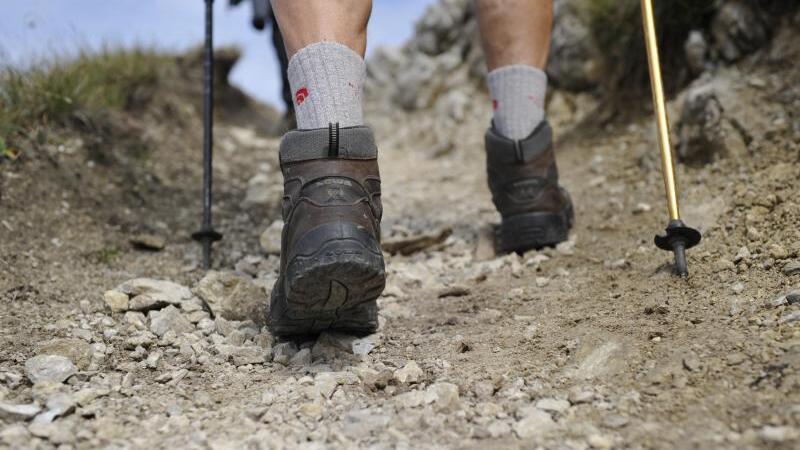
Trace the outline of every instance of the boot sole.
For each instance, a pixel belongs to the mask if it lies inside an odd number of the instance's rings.
[[[298,251],[288,264],[284,277],[278,282],[273,290],[269,318],[270,330],[277,335],[306,335],[332,330],[361,334],[374,332],[378,326],[376,300],[385,288],[385,268],[382,254],[377,242],[372,236],[350,224],[329,224],[311,232],[298,243]]]
[[[515,252],[519,253],[554,246],[568,239],[569,231],[573,224],[574,213],[570,204],[562,213],[530,213],[511,216],[503,219],[501,224],[495,231],[497,249],[503,253]]]

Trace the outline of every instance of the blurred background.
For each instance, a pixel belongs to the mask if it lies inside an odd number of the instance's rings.
[[[204,2],[200,0],[121,0],[117,1],[93,0],[59,1],[43,0],[5,0],[2,5],[3,11],[0,15],[0,62],[22,67],[57,56],[74,55],[80,50],[110,48],[126,48],[141,47],[173,52],[183,52],[202,43],[204,27]],[[242,55],[231,74],[231,82],[253,97],[281,108],[279,69],[270,37],[271,30],[258,31],[251,26],[251,6],[248,1],[237,7],[230,7],[228,0],[215,0],[215,46],[235,46],[241,49]],[[411,37],[414,22],[433,0],[376,0],[369,32],[369,51],[381,46],[398,46]]]

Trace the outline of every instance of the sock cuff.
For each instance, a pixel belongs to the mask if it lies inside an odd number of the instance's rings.
[[[298,128],[303,129],[325,128],[330,123],[338,123],[343,127],[363,125],[362,97],[366,76],[366,63],[360,55],[343,44],[325,41],[315,43],[305,47],[292,56],[287,69],[289,82],[293,95]]]
[[[346,59],[350,59],[354,64],[365,65],[365,60],[357,53],[349,47],[341,43],[330,41],[321,41],[304,47],[295,53],[289,61],[287,69],[290,72],[298,70],[298,66],[302,64],[302,61],[306,60],[313,55],[323,52],[330,55],[334,55]],[[364,71],[366,74],[366,69],[364,66]]]
[[[515,79],[532,77],[537,79],[537,81],[542,83],[546,87],[548,81],[548,77],[545,71],[529,65],[518,64],[505,66],[495,69],[488,73],[489,82],[491,83],[493,79],[509,77]]]

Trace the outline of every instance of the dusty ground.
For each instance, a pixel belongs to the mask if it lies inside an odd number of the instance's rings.
[[[259,247],[259,236],[278,216],[277,139],[261,135],[253,121],[220,121],[217,131],[217,225],[227,236],[216,248],[215,270],[237,270],[248,275],[215,274],[233,286],[215,293],[203,289],[196,245],[188,237],[199,224],[199,118],[197,107],[169,107],[128,119],[129,138],[143,144],[146,156],[135,157],[113,140],[78,140],[68,133],[30,150],[36,155],[0,167],[0,446],[16,448],[325,448],[797,448],[800,429],[800,294],[800,208],[799,71],[785,62],[751,59],[718,75],[735,84],[735,96],[747,99],[742,118],[759,117],[740,153],[680,170],[687,222],[703,229],[704,242],[690,253],[691,278],[682,281],[669,276],[669,255],[654,249],[651,237],[665,225],[657,152],[649,119],[598,126],[592,120],[593,100],[557,93],[549,112],[557,128],[561,177],[576,202],[577,225],[569,243],[537,253],[496,257],[487,251],[486,229],[497,219],[486,187],[481,144],[487,118],[486,99],[475,99],[451,133],[457,146],[448,151],[433,148],[434,112],[405,116],[371,113],[380,141],[387,240],[450,228],[453,235],[412,255],[387,255],[389,282],[381,301],[384,327],[353,354],[346,336],[326,336],[318,342],[276,343],[254,322],[212,321],[193,298],[182,298],[166,333],[155,325],[165,303],[144,308],[146,313],[110,311],[103,292],[137,277],[172,280],[221,305],[235,297],[251,306],[265,300],[278,261]],[[66,355],[78,369],[65,380],[31,382],[35,354]],[[140,251],[128,241],[143,232],[167,239],[162,251]],[[98,145],[107,160],[96,160]]]

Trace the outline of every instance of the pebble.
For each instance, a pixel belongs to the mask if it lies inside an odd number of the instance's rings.
[[[782,245],[778,244],[774,244],[770,246],[769,252],[770,256],[777,260],[781,260],[785,259],[789,257],[789,253]]]
[[[550,282],[550,279],[545,277],[536,277],[535,279],[535,283],[538,288],[542,288],[547,286]]]
[[[195,291],[210,309],[214,316],[234,321],[245,321],[249,320],[255,323],[263,322],[263,311],[266,294],[253,281],[251,277],[230,271],[211,271],[195,286]]]
[[[0,418],[6,421],[23,420],[27,420],[32,418],[38,414],[41,410],[40,406],[34,403],[28,404],[13,404],[0,402]]]
[[[367,409],[348,412],[344,417],[342,421],[342,430],[344,434],[354,439],[362,439],[368,437],[374,432],[384,431],[391,421],[391,417],[380,413],[380,411]]]
[[[394,379],[401,384],[410,384],[419,383],[423,379],[425,374],[415,361],[412,360],[407,362],[403,368],[397,369],[394,373]]]
[[[40,342],[36,344],[35,353],[38,355],[53,355],[66,357],[79,369],[84,370],[89,366],[92,356],[92,350],[91,345],[82,339],[76,338],[56,338],[46,341]]]
[[[109,290],[104,293],[103,297],[106,304],[112,312],[123,312],[128,310],[129,306],[129,296],[119,291],[115,290]]]
[[[718,272],[727,270],[731,270],[735,269],[735,267],[734,263],[729,260],[725,258],[721,258],[715,263],[715,267]]]
[[[28,427],[28,431],[34,436],[45,439],[56,445],[63,444],[69,444],[75,441],[75,435],[67,424],[53,423],[33,423]]]
[[[63,393],[56,393],[48,398],[46,404],[46,410],[35,417],[33,423],[51,423],[56,419],[64,416],[74,411],[76,404],[76,400],[72,395]]]
[[[136,248],[146,250],[152,250],[156,251],[163,250],[166,245],[166,239],[160,236],[152,234],[139,234],[130,238],[129,242]]]
[[[800,437],[800,433],[794,428],[787,426],[764,426],[759,432],[760,437],[764,442],[780,443],[796,439]]]
[[[530,439],[547,435],[558,427],[549,414],[541,410],[532,410],[527,412],[524,416],[513,425],[513,430],[520,439]]]
[[[77,373],[77,368],[70,359],[62,356],[52,355],[39,355],[27,360],[25,364],[26,373],[30,381],[35,384],[49,381],[61,383],[67,380],[68,378]]]
[[[751,253],[748,248],[749,247],[743,246],[738,251],[736,255],[733,260],[734,263],[738,263],[740,262],[749,260],[751,257]]]
[[[394,403],[400,408],[404,409],[415,408],[420,406],[424,404],[425,400],[425,392],[417,390],[412,390],[407,392],[400,394],[394,397]]]
[[[791,276],[796,275],[800,275],[800,261],[793,261],[788,263],[784,266],[782,272],[783,270],[784,275]]]
[[[728,365],[733,366],[741,364],[747,359],[747,357],[744,353],[736,352],[738,353],[733,353],[728,355],[726,359]]]
[[[276,344],[272,346],[272,357],[274,362],[285,365],[288,365],[291,358],[298,352],[298,348],[295,343],[290,341]]]
[[[570,391],[568,398],[569,402],[573,405],[591,403],[598,397],[593,391],[580,389],[575,389]]]
[[[800,311],[795,311],[781,317],[778,322],[780,324],[792,323],[795,322],[800,321]]]
[[[613,447],[613,443],[611,439],[607,436],[596,434],[590,436],[587,440],[588,445],[595,449],[603,449],[601,450],[609,449]]]
[[[149,313],[150,323],[150,331],[159,337],[164,336],[168,331],[172,331],[177,335],[194,331],[194,327],[190,321],[183,315],[179,309],[174,306],[170,305],[159,311],[154,310]]]
[[[467,296],[472,292],[468,286],[460,285],[453,285],[440,289],[437,295],[438,298],[455,297]]]
[[[260,235],[260,244],[263,251],[268,255],[280,255],[281,249],[282,232],[284,224],[283,220],[276,220]]]
[[[570,406],[570,402],[566,400],[551,398],[545,398],[537,401],[535,405],[538,409],[549,412],[555,412],[560,413],[566,411]]]
[[[613,414],[608,416],[603,419],[603,425],[609,428],[616,429],[622,428],[628,425],[630,421],[630,418],[617,414]]]
[[[430,385],[425,391],[424,400],[426,404],[433,404],[438,411],[454,411],[460,407],[460,402],[458,386],[454,384],[446,382],[441,382]]]
[[[138,278],[123,283],[114,289],[131,297],[129,308],[135,310],[143,310],[161,305],[171,304],[178,305],[183,301],[192,298],[193,294],[188,288],[170,281],[145,278]],[[137,301],[138,296],[146,297]]]
[[[265,349],[254,345],[246,346],[236,346],[221,344],[217,344],[215,347],[220,355],[231,361],[236,367],[252,364],[265,364],[267,357],[267,353]]]
[[[641,214],[649,212],[652,210],[652,206],[650,204],[641,202],[643,203],[639,203],[634,207],[633,212],[635,214]]]
[[[303,367],[311,365],[312,361],[312,356],[311,349],[306,348],[301,349],[291,357],[289,361],[289,365]]]

